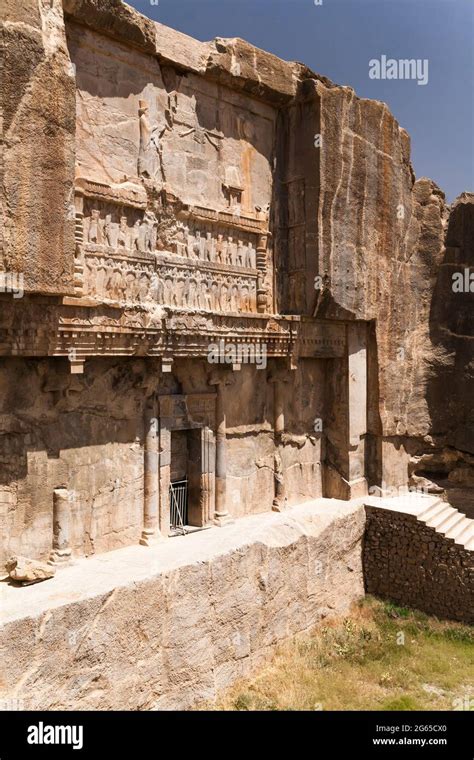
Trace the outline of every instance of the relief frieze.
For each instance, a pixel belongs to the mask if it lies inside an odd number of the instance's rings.
[[[145,304],[216,312],[249,314],[257,312],[262,278],[259,262],[262,256],[262,242],[267,236],[268,213],[259,213],[253,218],[197,207],[182,206],[175,198],[163,205],[163,197],[144,210],[138,194],[134,196],[134,206],[122,201],[133,189],[100,187],[100,198],[93,195],[94,183],[81,186],[81,205],[75,221],[80,227],[77,243],[83,281],[81,294],[100,301],[124,304]]]

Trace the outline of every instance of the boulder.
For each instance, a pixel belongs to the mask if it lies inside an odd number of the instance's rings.
[[[55,569],[47,564],[24,557],[14,556],[7,560],[5,567],[11,579],[24,585],[28,585],[52,578],[55,574]]]

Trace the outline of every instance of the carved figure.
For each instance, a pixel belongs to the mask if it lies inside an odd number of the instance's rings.
[[[218,300],[218,308],[222,311],[227,311],[229,304],[229,296],[228,287],[225,282],[221,284],[220,293],[220,297]]]
[[[219,233],[217,237],[216,248],[216,262],[219,263],[224,263],[223,256],[223,235]]]
[[[214,261],[214,241],[212,237],[212,233],[207,231],[206,235],[206,239],[204,242],[204,260],[210,262]]]
[[[140,134],[138,164],[138,176],[154,180],[160,169],[164,181],[164,174],[162,160],[160,139],[166,130],[166,126],[160,133],[159,126],[152,129],[149,118],[149,106],[147,101],[139,100],[139,124]]]
[[[146,211],[145,213],[144,220],[146,224],[145,239],[145,247],[146,251],[151,252],[156,251],[157,243],[157,233],[158,221],[153,211]]]
[[[129,248],[130,237],[127,222],[127,217],[123,216],[120,218],[120,222],[118,234],[118,246],[122,248]]]
[[[139,250],[139,240],[140,220],[136,220],[133,226],[131,233],[131,252],[135,252]]]
[[[141,303],[144,303],[147,299],[148,292],[149,288],[149,278],[146,273],[142,273],[139,279],[139,287],[138,298]]]
[[[115,250],[118,245],[119,227],[117,223],[111,221],[111,216],[110,214],[106,216],[105,223],[105,233],[107,245],[111,248]]]
[[[230,291],[229,304],[231,312],[237,312],[239,305],[239,294],[237,286],[233,284]]]
[[[96,274],[96,278],[95,289],[96,294],[103,297],[105,294],[105,286],[107,274],[107,266],[105,258],[100,258],[98,262]]]
[[[91,211],[91,215],[89,227],[88,240],[89,243],[98,244],[100,243],[100,226],[99,222],[100,216],[100,212],[95,209]]]
[[[195,239],[193,247],[193,253],[195,257],[199,259],[201,258],[202,250],[202,242],[201,235],[200,231],[197,230],[195,233]]]
[[[237,266],[241,266],[241,267],[245,266],[245,251],[242,240],[238,240],[236,256],[236,262]]]
[[[255,269],[256,267],[256,250],[253,246],[251,241],[250,241],[247,249],[246,262],[246,266],[249,268]]]
[[[247,313],[251,311],[250,306],[249,289],[247,285],[243,283],[241,290],[241,294],[240,298],[241,304],[241,310]]]
[[[235,266],[236,262],[236,246],[231,235],[228,239],[227,264]]]

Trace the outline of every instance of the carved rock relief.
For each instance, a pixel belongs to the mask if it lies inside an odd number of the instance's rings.
[[[152,262],[135,260],[125,257],[108,257],[93,253],[86,255],[85,288],[86,292],[100,300],[124,303],[156,304],[172,307],[234,313],[250,313],[256,311],[257,277],[250,275],[239,276],[234,273],[226,273],[183,266],[174,266],[159,263],[158,259]]]
[[[87,250],[97,252],[101,249],[111,249],[114,253],[133,254],[152,254],[159,251],[167,251],[189,260],[200,261],[246,269],[257,270],[257,248],[258,234],[247,231],[218,226],[214,223],[189,219],[176,221],[170,235],[170,229],[163,230],[154,211],[148,210],[143,213],[138,210],[97,203],[97,207],[85,208],[83,240]]]
[[[244,219],[241,227],[237,226],[235,217],[222,219],[220,214],[209,209],[199,209],[197,219],[189,211],[170,221],[168,209],[163,213],[97,198],[86,197],[84,201],[83,227],[78,241],[83,252],[84,266],[84,293],[100,300],[124,303],[157,304],[165,306],[233,313],[251,313],[257,311],[257,292],[262,275],[257,270],[257,248],[262,221],[258,219]]]

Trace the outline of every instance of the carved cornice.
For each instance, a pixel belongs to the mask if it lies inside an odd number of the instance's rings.
[[[118,185],[111,185],[81,177],[75,179],[75,194],[90,198],[102,200],[106,202],[129,206],[134,208],[143,209],[147,208],[147,195],[143,185],[136,183],[128,182]]]
[[[268,356],[278,358],[327,358],[343,356],[346,350],[346,329],[344,324],[302,319],[298,317],[256,314],[219,314],[157,307],[153,308],[137,307],[126,308],[118,305],[99,305],[78,299],[67,298],[61,306],[49,300],[32,298],[19,301],[12,299],[2,299],[0,326],[0,356],[61,356],[79,359],[95,356],[157,356],[203,358],[207,356],[210,344],[220,341],[237,344],[265,344]]]

